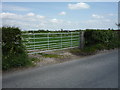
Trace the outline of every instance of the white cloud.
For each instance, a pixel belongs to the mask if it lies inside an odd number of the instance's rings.
[[[85,22],[90,23],[96,23],[98,21],[96,20],[88,20]]]
[[[91,7],[86,3],[77,3],[75,4],[68,4],[68,8],[73,10],[74,9],[87,9]]]
[[[66,12],[62,11],[64,12],[60,12],[59,15],[66,15]]]
[[[41,19],[45,19],[45,16],[37,15],[36,17]]]
[[[29,11],[31,9],[27,8],[18,6],[12,5],[3,4],[2,6],[3,10],[18,11]]]
[[[50,21],[54,23],[57,23],[59,21],[56,19],[51,19]]]
[[[111,22],[111,20],[110,19],[106,19],[103,21],[107,22]]]
[[[92,19],[84,21],[83,25],[84,23],[84,26],[87,26],[84,28],[90,28],[93,29],[91,28],[98,29],[105,29],[112,28],[117,29],[117,27],[114,22],[118,21],[114,19],[113,20],[109,18],[105,18],[103,19]]]
[[[69,24],[73,23],[71,21],[67,21],[68,25]]]
[[[102,23],[103,24],[107,22],[107,23],[112,21],[109,19],[92,19],[85,21],[88,23],[95,23],[93,24]]]
[[[2,13],[0,13],[1,14],[1,18],[6,19],[21,19],[22,17],[22,15],[18,15],[13,13],[5,12],[7,13],[4,12]]]
[[[19,19],[26,20],[33,19],[37,20],[41,19],[45,19],[45,16],[39,15],[37,15],[33,13],[27,13],[26,15],[14,14],[16,13],[2,12],[4,13],[0,13],[2,18],[5,19]]]
[[[115,16],[116,14],[111,13],[109,14],[107,15],[109,16]]]
[[[4,18],[9,17],[12,16],[10,17],[16,16],[16,14],[7,12],[8,13],[3,13],[5,12],[1,13],[1,16]]]
[[[62,20],[61,20],[54,18],[55,19],[51,19],[50,22],[55,23],[60,23],[64,21]]]
[[[85,21],[87,20],[79,21],[70,21],[54,18],[53,19],[49,17],[47,17],[37,14],[34,13],[34,16],[27,16],[27,14],[18,14],[6,12],[2,12],[4,13],[0,13],[1,15],[2,21],[2,25],[13,26],[19,27],[24,30],[37,29],[35,30],[42,29],[46,29],[50,30],[53,29],[51,30],[62,29],[60,28],[65,29],[74,29],[89,28],[104,28],[108,27],[113,28],[115,27],[115,23],[113,23],[118,21],[115,19],[112,20],[111,18],[96,19],[92,19]],[[28,14],[30,14],[29,12]]]
[[[46,29],[45,28],[51,29],[57,27],[55,26],[61,27],[63,23],[62,24],[63,20],[54,18],[53,19],[49,18],[47,18],[44,16],[33,13],[23,14],[25,15],[12,13],[7,12],[3,12],[2,14],[1,12],[2,18],[1,16],[3,24],[2,23],[3,27],[5,25],[10,26],[14,26],[19,27],[23,29],[42,29],[40,28],[44,29],[42,28]]]
[[[27,16],[35,16],[35,14],[31,12],[32,13],[28,13]]]
[[[95,18],[100,19],[105,17],[100,15],[94,14],[93,13],[92,17]]]
[[[15,26],[21,26],[22,28],[27,26],[29,29],[31,27],[32,29],[32,25],[34,27],[36,26],[34,25],[33,24],[34,21],[34,24],[40,24],[44,22],[45,16],[37,15],[33,13],[30,13],[23,15],[12,13],[6,12],[2,12],[4,13],[0,13],[1,15],[2,20],[3,24],[4,25],[13,26],[17,25]]]

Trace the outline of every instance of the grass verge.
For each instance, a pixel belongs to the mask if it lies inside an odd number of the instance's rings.
[[[95,44],[97,45],[87,46],[82,49],[78,48],[70,49],[69,52],[75,55],[83,55],[81,56],[93,55],[97,52],[99,51],[106,50],[114,49],[114,47],[109,47],[108,45],[102,44]]]

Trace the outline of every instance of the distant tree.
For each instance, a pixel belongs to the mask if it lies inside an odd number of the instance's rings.
[[[61,33],[62,32],[65,30],[61,29]]]
[[[109,27],[108,30],[111,30]]]

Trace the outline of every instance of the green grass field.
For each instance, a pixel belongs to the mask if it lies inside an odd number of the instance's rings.
[[[34,33],[27,33],[25,34],[24,32],[23,36],[23,40],[25,47],[26,45],[27,50],[40,50],[42,51],[47,50],[60,49],[72,47],[76,47],[79,46],[79,41],[80,37],[79,36],[79,32],[66,33],[62,32],[64,33],[59,33],[60,32],[56,33],[35,33],[35,36]]]

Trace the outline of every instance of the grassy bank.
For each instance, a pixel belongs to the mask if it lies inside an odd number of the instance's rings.
[[[87,46],[82,49],[78,48],[71,49],[69,50],[70,52],[71,53],[78,56],[84,56],[93,55],[100,51],[107,50],[115,49],[115,47],[110,47],[112,48],[105,46],[107,45],[97,44],[92,46]],[[117,48],[117,47],[116,46],[116,48]]]

